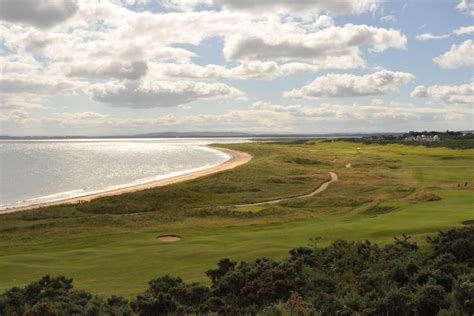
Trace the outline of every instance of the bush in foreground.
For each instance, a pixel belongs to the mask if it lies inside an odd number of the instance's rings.
[[[129,303],[121,298],[113,296],[107,299],[73,288],[72,279],[46,276],[22,288],[14,287],[0,295],[0,315],[201,315],[210,313],[224,315],[448,315],[474,315],[474,226],[439,233],[434,238],[428,238],[429,247],[423,251],[405,235],[383,248],[369,242],[336,241],[326,248],[299,247],[291,250],[288,258],[281,261],[264,258],[239,263],[226,259],[219,261],[216,268],[206,272],[211,282],[210,287],[195,283],[186,283],[180,277],[164,276],[150,281],[147,290]]]

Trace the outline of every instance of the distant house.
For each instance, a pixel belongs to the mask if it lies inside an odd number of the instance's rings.
[[[412,136],[408,136],[402,139],[404,141],[411,141],[428,142],[436,142],[440,140],[439,136],[437,135],[430,135],[420,134],[422,135]]]

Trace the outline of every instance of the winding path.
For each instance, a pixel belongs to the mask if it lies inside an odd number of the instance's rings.
[[[327,189],[330,183],[332,183],[338,181],[338,177],[336,173],[332,172],[329,172],[331,178],[332,179],[324,183],[314,191],[308,194],[303,195],[299,196],[286,198],[255,203],[247,204],[236,205],[236,207],[241,207],[256,206],[263,205],[276,204],[285,201],[297,199],[301,199],[311,197],[319,194]]]

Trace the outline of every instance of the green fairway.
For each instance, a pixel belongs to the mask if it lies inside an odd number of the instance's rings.
[[[474,219],[474,151],[392,145],[366,145],[344,142],[311,141],[306,143],[256,143],[224,145],[229,148],[251,153],[255,157],[250,163],[239,168],[188,182],[115,197],[102,198],[86,204],[56,207],[0,216],[0,291],[15,285],[23,285],[46,274],[62,274],[75,278],[75,286],[100,294],[117,294],[130,298],[143,290],[150,279],[166,274],[178,275],[189,281],[208,282],[204,272],[215,265],[220,258],[229,257],[235,260],[249,260],[261,256],[284,258],[290,248],[311,243],[311,238],[320,237],[318,244],[325,245],[337,239],[368,240],[385,244],[404,232],[410,234],[422,245],[425,237],[439,230],[462,225],[463,221]],[[307,199],[286,201],[276,205],[235,208],[234,205],[300,195],[310,192],[329,179],[329,170],[338,173],[339,181],[330,184],[325,192]],[[184,238],[174,243],[160,243],[155,237],[165,234],[178,234]],[[353,168],[345,167],[349,162]]]

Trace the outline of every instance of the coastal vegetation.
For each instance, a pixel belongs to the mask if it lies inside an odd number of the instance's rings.
[[[309,141],[229,144],[219,146],[250,153],[254,159],[241,167],[183,183],[98,199],[88,203],[64,205],[0,215],[0,291],[24,285],[45,275],[63,275],[73,278],[75,286],[99,295],[119,295],[130,301],[145,290],[146,282],[167,275],[179,276],[188,285],[198,281],[203,286],[213,286],[213,281],[204,274],[223,258],[256,263],[256,258],[267,258],[271,264],[281,265],[289,250],[298,245],[311,245],[317,240],[317,249],[328,249],[337,240],[346,240],[349,250],[370,240],[369,252],[379,251],[392,242],[394,236],[409,234],[423,253],[432,247],[425,237],[456,227],[460,227],[474,219],[473,211],[474,151],[398,144],[380,145],[346,141],[308,140]],[[321,194],[302,199],[292,198],[310,193],[331,178],[329,172],[335,172],[339,177]],[[271,205],[237,206],[283,198],[287,200]],[[168,235],[180,236],[177,242],[162,242],[156,238]]]
[[[422,145],[428,147],[444,147],[454,149],[474,149],[474,133],[470,132],[463,133],[463,132],[446,131],[446,132],[431,131],[417,132],[411,131],[411,132],[397,136],[391,135],[376,136],[348,139],[344,139],[344,141],[349,141],[367,144],[380,144],[384,145],[389,144],[400,144],[414,146],[418,146]]]
[[[392,316],[415,315],[474,315],[474,225],[441,233],[427,239],[428,246],[423,250],[406,235],[395,238],[394,242],[381,247],[368,241],[360,242],[336,241],[326,247],[318,247],[316,239],[311,247],[305,246],[292,249],[284,260],[265,258],[239,262],[223,259],[206,272],[210,285],[184,281],[179,277],[165,275],[149,281],[146,289],[129,302],[117,296],[106,298],[81,290],[75,290],[71,278],[46,276],[21,288],[15,287],[0,294],[0,315],[190,315],[214,314],[223,315],[384,315]]]

